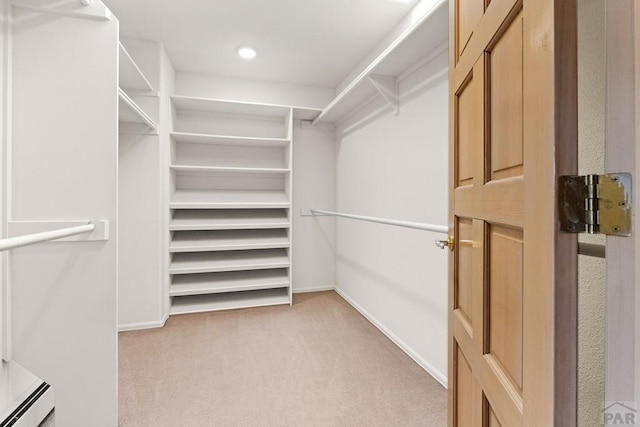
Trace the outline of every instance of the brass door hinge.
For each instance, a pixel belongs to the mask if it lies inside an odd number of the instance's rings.
[[[632,223],[632,179],[630,173],[617,173],[613,174],[576,176],[559,176],[558,201],[560,228],[564,232],[575,233],[603,234],[627,237],[631,235]]]

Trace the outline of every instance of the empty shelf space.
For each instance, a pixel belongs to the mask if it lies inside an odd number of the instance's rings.
[[[286,249],[269,249],[267,250],[233,251],[229,252],[211,252],[177,253],[173,254],[169,274],[182,274],[235,271],[268,269],[285,268],[289,268],[289,257]]]
[[[278,269],[276,270],[269,270],[247,271],[220,273],[206,273],[174,276],[171,285],[169,295],[174,296],[201,295],[206,294],[264,289],[285,288],[290,285],[287,269]]]
[[[214,144],[204,144],[181,141],[173,141],[172,162],[177,168],[187,170],[188,166],[219,168],[219,171],[247,171],[251,173],[283,173],[288,171],[290,161],[288,148],[281,146],[253,146]],[[217,171],[215,168],[210,171]]]
[[[218,190],[214,191],[198,190],[178,190],[173,195],[170,205],[170,209],[198,209],[217,208],[222,209],[255,208],[287,208],[291,205],[284,191],[261,191],[239,190]]]
[[[153,90],[152,86],[123,45],[120,42],[119,47],[119,87],[126,89],[148,92]]]
[[[260,147],[285,147],[290,143],[290,139],[280,138],[270,138],[248,137],[204,134],[179,132],[174,132],[170,134],[175,141],[188,143],[233,146]]]
[[[173,297],[170,314],[173,315],[243,308],[286,304],[290,303],[289,291],[287,287],[280,289],[272,289],[216,294],[207,295],[189,296]]]
[[[286,230],[276,230],[236,230],[214,231],[180,231],[174,232],[169,249],[171,253],[186,252],[221,251],[235,251],[261,249],[288,248],[290,245]]]
[[[150,129],[157,130],[157,125],[121,88],[118,88],[119,102],[119,121],[127,123],[141,123],[146,124]]]
[[[234,167],[212,166],[202,166],[180,165],[172,165],[169,167],[173,170],[181,172],[204,173],[230,172],[231,173],[255,173],[278,174],[288,173],[291,170],[283,168],[269,168],[247,167]]]
[[[218,210],[185,210],[175,210],[170,225],[170,231],[209,230],[276,229],[288,229],[290,225],[285,209],[236,210],[232,209]]]

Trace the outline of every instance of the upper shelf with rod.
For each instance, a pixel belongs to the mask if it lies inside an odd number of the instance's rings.
[[[360,63],[336,90],[336,96],[313,121],[314,125],[321,122],[335,123],[339,121],[364,103],[379,94],[387,101],[394,110],[398,112],[398,81],[415,66],[423,64],[446,51],[448,36],[448,0],[422,0],[414,8],[386,38],[364,61]]]

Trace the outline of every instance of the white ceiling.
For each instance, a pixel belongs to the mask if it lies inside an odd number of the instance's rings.
[[[159,41],[164,44],[176,70],[206,73],[215,75],[278,82],[283,82],[335,88],[348,74],[419,0],[102,0],[120,20],[121,35],[125,37]],[[242,59],[235,52],[240,45],[248,45],[257,49],[258,57],[250,61]]]

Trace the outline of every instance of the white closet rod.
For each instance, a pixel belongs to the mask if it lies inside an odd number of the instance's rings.
[[[0,240],[0,252],[16,248],[53,240],[85,233],[93,231],[96,226],[90,223],[89,224],[50,231],[19,236]]]
[[[372,222],[396,226],[440,233],[444,234],[448,234],[448,227],[446,226],[423,223],[403,221],[383,218],[373,217],[340,213],[314,209],[309,210],[313,215],[330,216],[335,216]]]
[[[309,210],[313,216],[335,216],[372,222],[403,227],[435,232],[439,233],[448,234],[448,227],[446,226],[437,225],[422,223],[402,221],[382,218],[348,214],[334,212],[314,209]],[[605,258],[605,246],[580,242],[578,245],[578,253],[581,255],[601,258]]]

